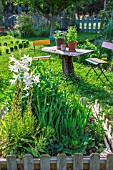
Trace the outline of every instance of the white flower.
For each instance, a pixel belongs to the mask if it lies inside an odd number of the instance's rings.
[[[39,83],[41,81],[39,79],[40,75],[36,75],[38,76],[34,76],[33,81],[34,79],[34,83]]]
[[[14,57],[14,56],[13,54],[10,58],[9,56],[10,62],[16,62],[17,61]]]
[[[11,84],[15,84],[16,83],[16,79],[13,80],[12,78],[10,81]]]
[[[24,56],[21,61],[25,64],[29,65],[27,64],[30,63],[31,65],[32,59],[32,58],[28,56],[30,55],[25,55],[24,53]]]
[[[15,65],[9,65],[9,69],[13,72],[18,73],[19,71],[17,66]]]

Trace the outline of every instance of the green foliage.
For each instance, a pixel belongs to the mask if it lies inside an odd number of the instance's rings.
[[[20,44],[18,45],[20,49],[24,46],[23,45],[22,43],[18,43]]]
[[[11,53],[14,49],[13,47],[10,47],[10,48]]]
[[[30,14],[29,15],[24,13],[23,13],[17,17],[17,23],[14,28],[20,32],[21,37],[32,37],[34,35],[35,29],[35,28],[32,23],[34,22],[34,20]]]
[[[53,136],[54,132],[53,130],[47,127],[44,129],[40,129],[40,127],[35,125],[37,124],[36,119],[29,110],[26,110],[26,113],[25,111],[22,117],[20,110],[16,110],[14,111],[7,112],[7,113],[1,121],[2,128],[0,128],[0,145],[3,149],[2,150],[2,155],[5,157],[10,154],[14,154],[18,157],[23,157],[25,153],[30,153],[34,156],[39,157],[41,153],[44,153],[46,144],[46,138]],[[44,134],[44,131],[48,131],[46,132]]]
[[[107,41],[112,42],[113,38],[113,20],[109,20],[107,24],[105,26],[103,30],[103,35]]]
[[[18,49],[17,45],[14,45],[14,49],[17,50]]]
[[[2,49],[0,47],[0,55],[2,55]]]
[[[96,52],[97,48],[97,47],[87,39],[86,39],[85,43],[82,44],[78,43],[77,48],[80,49],[84,49],[95,50]],[[77,62],[81,63],[85,63],[85,59],[88,58],[89,55],[84,55],[82,56],[77,58]],[[89,57],[97,56],[97,54],[93,54],[95,53],[91,54],[91,56]]]
[[[68,32],[64,31],[62,31],[56,30],[58,31],[54,31],[56,32],[52,35],[56,38],[54,39],[60,39],[61,38],[65,39],[66,37],[66,33]]]
[[[86,153],[90,153],[93,151],[98,152],[96,151],[102,152],[98,149],[103,147],[102,139],[103,141],[103,132],[96,127],[96,123],[92,123],[92,127],[89,126],[89,120],[85,129],[85,131],[81,127],[79,134],[83,134],[83,130],[85,135],[79,136],[77,135],[81,123],[84,128],[86,122],[83,122],[87,110],[86,106],[81,106],[79,102],[79,96],[86,96],[90,101],[94,102],[94,100],[98,98],[103,105],[104,109],[111,113],[113,102],[112,97],[112,93],[113,89],[109,82],[104,81],[104,77],[103,79],[104,83],[99,80],[96,80],[95,74],[91,73],[91,77],[86,77],[86,73],[90,68],[76,62],[74,62],[75,77],[68,77],[62,76],[61,67],[61,60],[54,55],[51,55],[51,59],[50,64],[48,61],[44,62],[37,61],[33,63],[33,68],[36,72],[40,72],[40,77],[41,81],[39,85],[33,88],[34,91],[32,100],[32,108],[35,119],[35,125],[36,137],[34,140],[33,136],[35,136],[35,131],[30,137],[26,135],[25,138],[29,142],[21,142],[21,149],[18,144],[11,146],[11,151],[9,148],[8,154],[13,153],[12,148],[19,148],[20,152],[18,151],[17,155],[21,155],[21,153],[31,153],[34,157],[39,155],[43,153],[48,153],[51,155],[55,155],[60,152],[68,153],[66,154],[71,155],[76,151]],[[9,56],[6,54],[0,57],[1,64],[0,71],[0,85],[1,89],[0,93],[0,97],[2,105],[7,105],[6,100],[11,104],[11,98],[13,95],[14,88],[10,86],[8,81],[11,76],[7,65]],[[22,54],[27,53],[34,57],[34,52],[35,51],[31,50],[32,46],[32,40],[34,39],[29,39],[29,49],[22,49]],[[73,132],[74,121],[77,115],[78,122],[80,118],[80,123],[75,130],[75,133],[70,133],[68,135],[69,130]],[[21,116],[23,117],[24,113],[27,114],[26,110],[27,102],[27,97],[23,96],[23,105],[24,111]],[[49,124],[54,128],[48,127],[41,128],[38,122],[39,118],[41,122],[41,126],[44,124]],[[15,56],[19,59],[19,51],[14,51]],[[46,53],[43,53],[38,48],[38,55],[42,55]],[[62,115],[61,128],[58,123],[61,118]],[[109,75],[112,81],[112,73],[108,72]],[[37,114],[41,111],[42,117]],[[6,155],[7,148],[4,152],[4,155]],[[53,71],[49,70],[49,68],[52,67]],[[60,138],[60,135],[63,130],[63,134]],[[55,121],[54,117],[58,116]],[[99,139],[100,142],[94,141]],[[54,123],[52,126],[52,118]],[[80,36],[84,38],[83,34]],[[40,105],[37,105],[39,101]],[[32,119],[31,115],[29,119]],[[58,115],[57,110],[60,114]],[[8,92],[8,87],[10,91]],[[77,114],[73,114],[77,112],[78,110]],[[8,135],[6,133],[4,136]],[[5,139],[2,137],[3,141]],[[73,119],[71,118],[73,115]],[[98,133],[97,135],[96,130]]]
[[[76,42],[77,40],[77,30],[76,26],[72,26],[68,27],[68,30],[66,35],[67,41],[72,42]]]

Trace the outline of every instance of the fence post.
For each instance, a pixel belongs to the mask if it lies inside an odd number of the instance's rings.
[[[99,28],[98,29],[99,26],[98,22],[99,24],[99,19],[97,15],[96,17],[96,25],[95,32],[98,32]]]
[[[97,153],[93,153],[92,155],[91,153],[90,160],[90,170],[100,170],[100,155]]]
[[[113,170],[113,153],[111,153],[107,155],[107,161],[106,166],[106,170]]]
[[[86,22],[87,20],[86,25],[86,32],[89,32],[89,17],[87,17],[87,18]]]
[[[31,154],[26,154],[26,156],[25,154],[23,158],[24,170],[34,170],[34,166],[33,157]]]
[[[73,170],[83,170],[83,154],[78,154],[80,153],[76,154],[75,154],[73,158]]]
[[[57,159],[57,170],[67,170],[66,157],[66,155],[64,154],[58,154]]]
[[[81,30],[80,27],[80,17],[78,17],[77,23],[79,31]]]
[[[7,158],[7,169],[10,170],[17,170],[17,167],[16,156],[12,155],[8,155]]]
[[[50,170],[50,158],[48,154],[43,154],[45,155],[41,155],[40,160],[40,170],[47,170],[45,169]]]
[[[91,32],[93,32],[94,22],[94,17],[92,15],[91,20]]]
[[[85,24],[84,15],[82,18],[82,32],[84,32],[84,28]]]

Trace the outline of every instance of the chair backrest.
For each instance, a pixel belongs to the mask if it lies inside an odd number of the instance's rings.
[[[102,44],[102,47],[105,48],[113,50],[113,43],[105,42],[105,40]]]
[[[33,41],[33,46],[48,45],[50,45],[50,40],[48,39],[44,40],[39,40]]]

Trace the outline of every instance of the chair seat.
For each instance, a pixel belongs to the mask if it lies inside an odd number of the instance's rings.
[[[50,55],[46,56],[39,56],[33,57],[32,61],[33,59],[33,61],[36,60],[50,60]]]
[[[97,58],[88,58],[85,60],[91,63],[96,65],[101,64],[106,64],[109,63],[103,60],[101,60]]]

